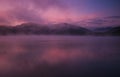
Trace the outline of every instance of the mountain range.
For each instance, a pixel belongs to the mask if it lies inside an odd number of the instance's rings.
[[[114,27],[106,27],[96,28],[92,30],[82,27],[78,25],[71,24],[65,23],[56,24],[46,25],[41,24],[29,23],[24,23],[24,24],[13,26],[7,26],[1,25],[0,28],[0,35],[120,35],[120,26]]]

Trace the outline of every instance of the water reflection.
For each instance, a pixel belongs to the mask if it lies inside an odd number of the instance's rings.
[[[0,77],[79,77],[81,76],[88,77],[90,76],[95,77],[93,76],[98,77],[100,76],[105,77],[113,75],[118,75],[118,70],[120,70],[120,65],[119,67],[120,61],[120,44],[119,37],[106,37],[102,38],[94,37],[54,37],[56,38],[51,37],[53,39],[46,39],[50,37],[45,37],[24,37],[24,39],[20,38],[12,39],[8,40],[4,39],[0,39]]]

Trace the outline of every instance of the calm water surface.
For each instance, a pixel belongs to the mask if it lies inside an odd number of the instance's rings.
[[[85,36],[0,36],[0,77],[120,77],[120,37],[105,37]]]

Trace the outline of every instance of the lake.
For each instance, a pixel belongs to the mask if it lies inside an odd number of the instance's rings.
[[[0,36],[0,77],[120,77],[120,37],[116,36],[103,36],[105,37],[98,36],[100,37],[92,36]]]

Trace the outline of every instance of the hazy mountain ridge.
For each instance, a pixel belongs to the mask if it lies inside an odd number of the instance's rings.
[[[120,35],[120,26],[116,27],[115,27],[111,29],[109,31],[108,30],[106,34],[113,35]]]
[[[12,27],[14,26],[0,26],[0,35],[120,35],[120,26],[116,27],[102,28],[103,27],[99,28],[98,28],[94,30],[90,30],[79,26],[80,25],[75,25],[66,23],[54,24],[50,25],[46,25],[31,23],[25,23],[20,25],[19,25]]]

